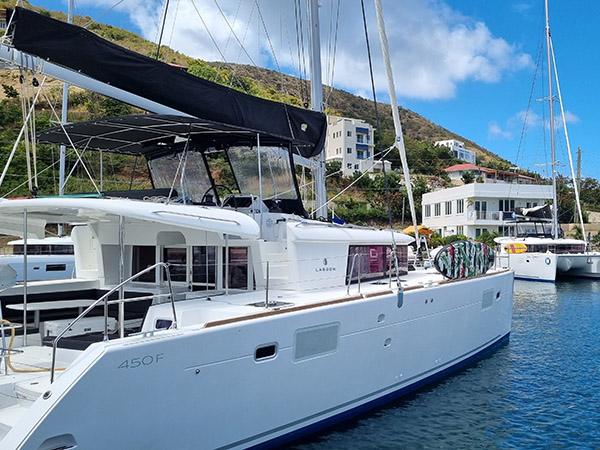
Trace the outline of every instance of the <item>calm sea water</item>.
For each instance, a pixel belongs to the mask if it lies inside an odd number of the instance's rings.
[[[294,450],[343,449],[600,449],[600,282],[583,280],[579,281],[562,281],[556,284],[516,281],[515,288],[512,332],[509,343],[499,348],[485,359],[427,388],[333,429],[295,444]]]

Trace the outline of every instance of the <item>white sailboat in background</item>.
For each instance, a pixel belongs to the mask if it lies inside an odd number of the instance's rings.
[[[324,136],[325,115],[250,97],[204,81],[101,41],[91,33],[18,8],[12,48],[0,50],[0,55],[27,51],[47,61],[33,67],[55,64],[68,43],[55,35],[57,26],[80,37],[74,45],[92,41],[100,45],[94,52],[72,47],[76,67],[60,69],[77,78],[89,76],[100,53],[107,64],[92,74],[98,78],[120,67],[123,58],[134,63],[130,72],[112,80],[109,91],[145,105],[158,105],[161,113],[119,117],[66,125],[39,133],[40,141],[146,157],[155,186],[151,201],[131,198],[40,198],[0,201],[0,232],[20,233],[29,238],[43,233],[48,223],[72,223],[77,273],[76,279],[31,283],[3,291],[0,300],[37,308],[61,299],[60,306],[82,304],[74,295],[94,294],[93,302],[82,314],[59,320],[40,314],[36,329],[27,328],[1,350],[0,369],[0,447],[26,449],[105,449],[107,440],[119,448],[244,448],[281,443],[347,418],[402,395],[458,369],[506,341],[511,331],[513,272],[491,269],[486,258],[477,266],[466,252],[447,255],[453,279],[432,268],[408,272],[407,252],[413,238],[397,232],[312,220],[305,215],[295,177],[293,153],[319,158]],[[210,159],[217,156],[227,161],[235,186],[222,198]],[[160,81],[138,76],[148,67],[162,74]],[[198,89],[202,89],[206,111],[195,110]],[[42,49],[30,37],[30,31],[45,37]],[[231,98],[244,114],[226,109]],[[14,333],[19,324],[5,323],[4,332]],[[147,87],[162,87],[176,98],[159,97],[163,90]],[[48,36],[41,32],[46,25],[53,30]],[[43,53],[55,44],[55,54]],[[384,18],[377,0],[378,17]],[[80,420],[84,410],[90,420]]]
[[[575,199],[583,237],[586,235],[578,188],[575,177],[561,94],[553,51],[549,20],[548,0],[545,0],[546,34],[546,42],[548,73],[548,87],[549,123],[553,195],[553,207],[539,207],[517,212],[516,221],[505,222],[516,229],[515,236],[498,237],[494,240],[499,244],[499,267],[512,268],[515,272],[515,277],[523,279],[554,282],[557,275],[594,278],[600,278],[600,254],[586,251],[588,244],[583,240],[564,237],[558,223],[556,176],[556,163],[553,86],[552,77],[552,68],[554,68],[560,106],[574,188]]]
[[[5,254],[0,255],[0,272],[3,266],[9,266],[16,271],[16,282],[23,282],[26,276],[28,281],[34,281],[75,277],[75,270],[73,241],[68,237],[50,237],[42,239],[28,239],[26,251],[24,240],[9,241],[4,248]],[[26,261],[24,256],[27,250]],[[27,270],[24,269],[27,263]]]

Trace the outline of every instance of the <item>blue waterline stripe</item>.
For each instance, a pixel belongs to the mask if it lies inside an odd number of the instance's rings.
[[[510,333],[508,333],[504,336],[498,335],[475,349],[474,351],[468,352],[444,364],[440,365],[397,383],[336,406],[272,429],[216,449],[217,450],[224,450],[233,448],[292,427],[325,415],[337,410],[343,409],[348,406],[359,403],[368,398],[372,397],[410,382],[410,381],[438,371],[442,366],[449,366],[445,369],[442,369],[437,375],[441,377],[446,374],[453,368],[452,364],[458,360],[457,366],[466,364],[480,353],[484,351],[495,343],[499,343],[508,337]],[[383,399],[390,396],[397,392],[401,392],[407,390],[413,390],[427,383],[427,377],[419,382],[415,383],[414,389],[408,389],[413,386],[409,385],[372,400],[362,405],[358,405],[353,409],[358,409],[371,403],[377,403],[372,406],[374,407],[385,402]],[[339,415],[349,413],[353,410],[348,410],[339,413]],[[267,445],[267,443],[257,444],[256,448]],[[320,422],[306,426],[308,427],[317,426]],[[302,428],[290,433],[301,433]],[[335,421],[333,416],[322,421],[330,420]],[[288,435],[284,435],[274,439],[276,441]],[[466,357],[471,352],[472,356]],[[288,441],[289,437],[283,440]],[[382,400],[379,404],[376,402]],[[358,414],[358,411],[352,415]]]

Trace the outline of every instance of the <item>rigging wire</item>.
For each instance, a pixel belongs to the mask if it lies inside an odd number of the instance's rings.
[[[333,53],[328,59],[328,63],[331,68],[330,72],[328,69],[326,79],[329,80],[325,83],[329,88],[324,100],[325,107],[327,107],[330,97],[333,91],[335,67],[337,50],[337,43],[339,26],[340,4],[341,0],[337,0],[337,9],[335,23],[335,28],[333,44]]]
[[[78,159],[81,159],[83,158],[77,150],[64,126],[64,125],[61,121],[60,125],[61,129],[68,139],[71,147],[77,155]],[[93,186],[97,193],[101,193],[97,186],[85,163],[81,160],[81,163]],[[46,92],[42,91],[43,94],[50,107],[52,112],[57,119],[60,120],[55,108],[54,107]]]
[[[240,47],[244,52],[254,66],[258,66],[257,65],[249,54],[245,49],[244,45],[243,44],[239,39],[232,26],[229,22],[227,18],[219,4],[217,0],[213,0],[225,22],[230,30],[230,36],[233,35],[236,40],[240,46]],[[226,62],[226,58],[225,58],[222,53],[223,59],[223,61]]]
[[[190,0],[194,8],[204,27],[213,43],[215,47],[219,53],[223,61],[226,61],[226,59],[215,39],[210,31],[199,10],[198,9],[194,0]]]
[[[381,158],[378,160],[373,162],[372,166],[359,175],[360,176],[353,180],[347,187],[343,189],[337,194],[331,198],[326,201],[325,206],[332,202],[341,195],[347,191],[363,177],[368,174],[368,170],[375,166],[379,162],[383,162],[388,153],[392,151],[395,148],[393,144],[392,146],[388,148],[381,154]],[[387,186],[386,189],[387,192]]]
[[[236,24],[240,10],[242,0],[238,2],[233,21],[233,27]],[[232,70],[232,75],[229,80],[229,84],[228,87],[232,88],[235,77],[237,71],[237,67]],[[231,32],[230,32],[225,43],[225,47],[223,53],[226,54],[228,49],[232,34]],[[224,66],[220,64],[218,66],[219,70]],[[238,54],[238,61],[241,54],[241,50]],[[246,31],[244,34],[244,41],[246,36]],[[217,7],[219,7],[218,5],[217,3]]]
[[[304,27],[302,19],[302,11],[300,5],[300,0],[295,0],[294,5],[296,32],[297,50],[298,56],[299,88],[301,99],[306,109],[309,105],[308,100],[307,74],[306,61],[304,37]]]
[[[165,0],[165,5],[162,17],[162,25],[160,28],[160,35],[158,39],[157,48],[156,54],[155,57],[156,60],[160,60],[160,50],[165,26],[167,17],[169,4],[169,0]]]
[[[99,15],[94,19],[92,19],[85,24],[82,28],[83,28],[87,29],[90,25],[94,23],[98,23],[98,20],[107,14],[119,5],[125,1],[126,0],[120,0],[112,6],[107,9]]]
[[[180,0],[177,0],[173,21],[173,24],[171,28],[171,34],[170,32],[169,42],[168,46],[169,50],[172,50],[172,43],[175,27],[175,26],[177,19],[180,2]],[[165,62],[166,60],[166,53],[165,55]]]
[[[250,28],[250,24],[252,23],[252,19],[254,15],[254,5],[252,5],[244,33],[242,43],[245,42]],[[230,88],[233,83],[234,78],[238,71],[239,65],[233,67],[232,73],[232,77],[230,83]],[[241,45],[236,59],[236,63],[239,64],[240,59],[244,49]],[[244,85],[243,87],[246,92],[247,92]],[[242,0],[240,0],[240,5],[241,3]]]
[[[363,23],[364,28],[368,59],[373,99],[376,122],[376,128],[380,131],[380,121],[377,104],[376,91],[375,87],[372,62],[369,38],[364,4],[364,0],[361,0]],[[382,162],[382,170],[384,179],[384,183],[386,195],[386,199],[390,229],[393,229],[393,223],[390,199],[389,195],[387,173],[385,169],[385,161],[382,157],[381,164]],[[382,146],[381,137],[378,133],[378,145],[381,153]],[[410,183],[410,180],[406,180],[407,183]]]
[[[282,72],[278,61],[277,58],[267,27],[259,5],[258,0],[255,0],[255,2],[260,20],[268,42],[271,52],[274,61],[278,72]]]

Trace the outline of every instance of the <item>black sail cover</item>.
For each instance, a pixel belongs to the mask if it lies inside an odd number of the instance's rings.
[[[195,117],[279,136],[296,141],[301,141],[307,144],[298,148],[299,153],[307,158],[322,152],[326,133],[326,116],[321,113],[255,97],[203,79],[166,64],[116,45],[81,27],[56,20],[29,10],[17,7],[13,14],[10,32],[13,36],[12,42],[14,47],[19,50],[82,73],[92,78]]]

